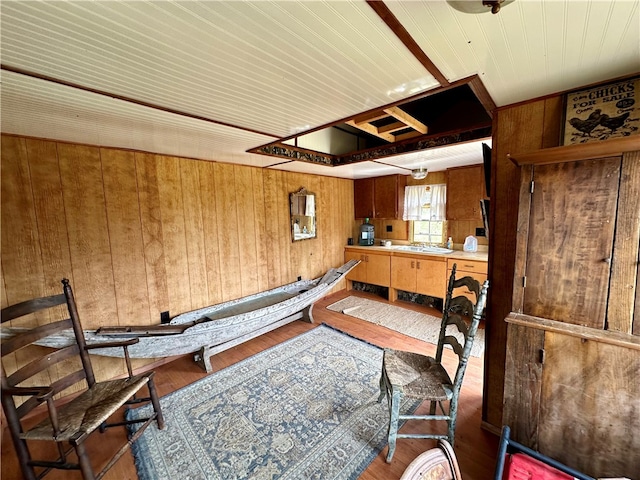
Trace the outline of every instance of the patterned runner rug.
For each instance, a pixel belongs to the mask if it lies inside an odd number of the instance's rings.
[[[429,343],[437,345],[438,341],[441,319],[427,314],[369,299],[353,296],[349,296],[328,306],[329,310],[340,312],[390,329]],[[481,357],[484,351],[485,337],[483,329],[478,329],[471,352],[471,356]],[[462,341],[462,335],[458,332],[456,327],[449,326],[446,333],[455,335]]]
[[[382,355],[381,349],[325,326],[320,326],[161,398],[161,403],[167,426],[162,432],[152,424],[132,447],[140,480],[179,479],[356,479],[386,444],[388,413],[386,400],[377,403]],[[146,406],[128,411],[127,419],[148,415],[150,408]],[[416,409],[418,402],[407,402],[402,407],[407,413]]]

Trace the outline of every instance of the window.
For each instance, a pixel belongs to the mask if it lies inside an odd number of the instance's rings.
[[[442,244],[446,243],[445,236],[445,221],[429,220],[423,221],[413,221],[413,236],[412,241],[415,242],[430,244]]]
[[[429,185],[427,186],[420,186],[419,205],[410,222],[410,237],[412,242],[431,244],[444,244],[446,241],[446,222],[445,218],[446,204],[446,185]]]

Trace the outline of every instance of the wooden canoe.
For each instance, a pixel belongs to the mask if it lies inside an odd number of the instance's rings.
[[[313,321],[310,309],[314,302],[325,296],[338,281],[360,262],[352,259],[337,269],[331,269],[321,278],[296,282],[267,291],[181,314],[173,318],[168,324],[149,326],[126,326],[102,327],[97,330],[85,330],[86,341],[90,344],[113,342],[115,338],[139,338],[139,342],[129,347],[129,353],[132,358],[156,358],[187,354],[206,349],[209,355],[226,349],[298,319],[305,318],[309,321]],[[70,330],[61,335],[47,337],[38,342],[39,345],[60,347],[74,343],[73,332]],[[124,356],[122,348],[97,348],[91,352],[99,355],[119,357]],[[3,337],[12,333],[3,329]]]

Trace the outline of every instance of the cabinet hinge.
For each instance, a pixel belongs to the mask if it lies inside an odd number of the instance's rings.
[[[523,276],[522,280],[522,284],[523,288],[526,288],[526,276]]]
[[[545,360],[545,349],[540,349],[539,352],[539,362],[540,364],[544,364]]]
[[[530,186],[530,192],[531,194],[534,193],[535,183],[532,179]]]

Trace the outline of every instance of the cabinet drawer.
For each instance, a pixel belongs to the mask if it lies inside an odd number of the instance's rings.
[[[452,269],[454,264],[457,264],[457,271],[460,272],[478,273],[487,274],[488,270],[488,263],[481,261],[466,260],[460,259],[447,259],[448,264],[447,267],[450,271]]]
[[[457,269],[456,275],[456,279],[459,279],[463,277],[467,276],[471,277],[479,282],[481,287],[487,278],[487,274],[469,272],[465,272]],[[477,299],[475,293],[471,292],[466,286],[462,286],[455,290],[453,294],[454,297],[460,295],[465,296],[475,303]],[[448,279],[451,275],[451,270],[447,270],[447,275]]]

